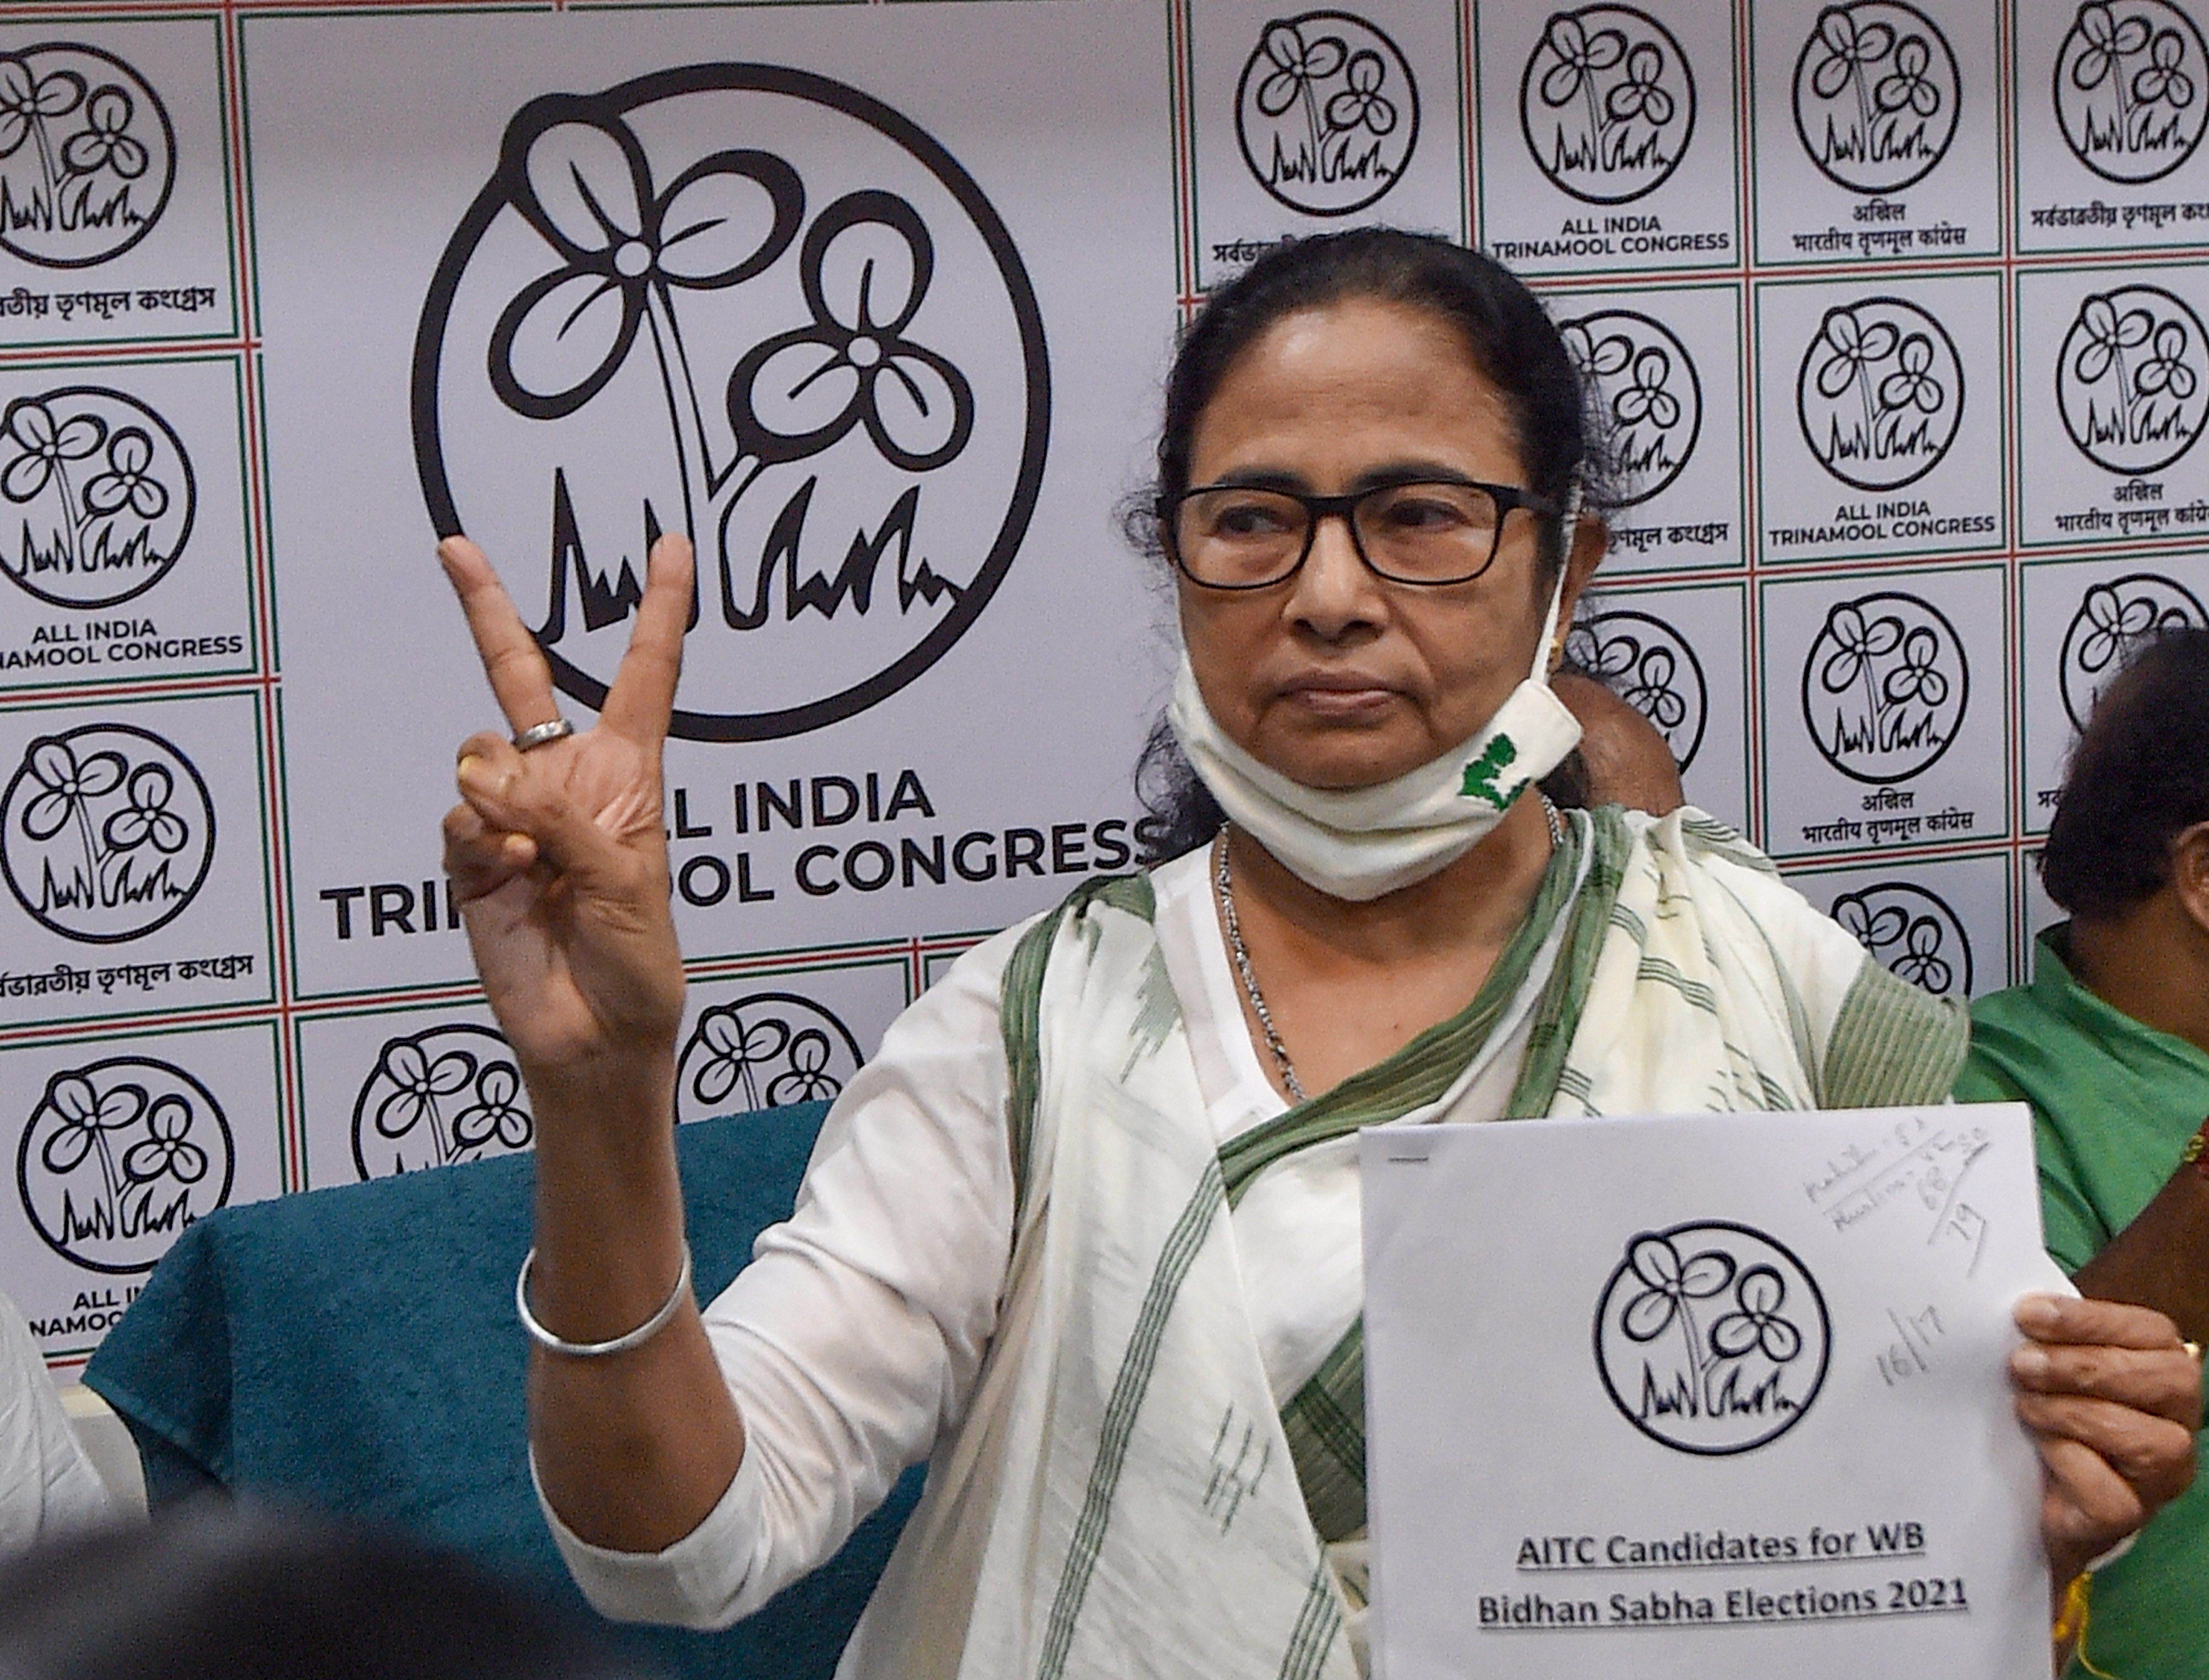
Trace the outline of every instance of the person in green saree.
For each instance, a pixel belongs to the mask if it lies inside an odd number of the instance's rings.
[[[2209,630],[2169,630],[2141,647],[2101,695],[2072,755],[2041,864],[2048,894],[2071,918],[2038,935],[2032,983],[1978,1000],[1971,1052],[1955,1093],[1961,1100],[2027,1100],[2034,1111],[2046,1246],[2086,1296],[2156,1307],[2194,1345],[2209,1340]],[[2209,1484],[2198,1484],[2158,1513],[2128,1554],[2096,1572],[2078,1662],[2081,1671],[2134,1680],[2209,1680]]]
[[[1171,841],[1143,872],[1100,879],[969,953],[895,1023],[828,1117],[794,1214],[703,1312],[692,1302],[668,1117],[683,976],[671,918],[659,766],[690,598],[690,553],[678,538],[656,547],[629,656],[594,730],[566,732],[542,659],[482,553],[456,536],[440,548],[510,729],[464,744],[446,853],[485,990],[528,1080],[539,1125],[535,1247],[516,1292],[533,1335],[532,1450],[547,1519],[576,1580],[611,1615],[723,1625],[829,1554],[908,1463],[928,1461],[928,1485],[841,1665],[846,1677],[1044,1680],[1127,1675],[1346,1680],[1363,1666],[1365,1497],[1357,1127],[1524,1116],[1833,1106],[1940,1099],[1962,1060],[1963,1016],[1888,976],[1732,833],[1698,811],[1562,810],[1540,789],[1580,732],[1545,681],[1606,538],[1583,389],[1558,332],[1530,292],[1493,261],[1438,238],[1364,229],[1284,245],[1216,293],[1178,346],[1141,534],[1176,578],[1183,657],[1147,777]],[[2020,1316],[2040,1362],[2015,1381],[2049,1473],[2043,1539],[2065,1581],[2190,1477],[2200,1375],[2163,1316],[2133,1305],[2042,1300]]]

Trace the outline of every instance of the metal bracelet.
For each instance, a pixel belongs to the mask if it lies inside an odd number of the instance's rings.
[[[603,1358],[623,1352],[644,1343],[669,1323],[689,1294],[693,1276],[692,1255],[687,1240],[683,1245],[682,1267],[673,1291],[659,1310],[637,1328],[609,1340],[586,1343],[566,1340],[548,1330],[535,1316],[529,1304],[527,1286],[536,1252],[533,1246],[526,1253],[515,1283],[515,1304],[520,1323],[533,1341],[550,1352],[573,1358]]]

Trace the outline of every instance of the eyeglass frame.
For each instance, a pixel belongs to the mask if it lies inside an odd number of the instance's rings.
[[[1391,478],[1356,491],[1332,496],[1315,495],[1276,485],[1223,481],[1189,487],[1171,498],[1161,497],[1153,504],[1166,551],[1178,572],[1200,588],[1237,593],[1275,587],[1293,579],[1309,559],[1322,519],[1340,517],[1358,560],[1369,572],[1383,581],[1412,587],[1447,587],[1476,581],[1491,569],[1501,549],[1504,526],[1512,509],[1523,508],[1540,517],[1562,518],[1564,510],[1548,499],[1520,488],[1458,475]],[[1462,576],[1442,579],[1405,578],[1381,569],[1366,551],[1354,515],[1359,503],[1374,496],[1429,484],[1482,491],[1496,503],[1498,515],[1489,555],[1478,569]],[[1296,562],[1278,576],[1251,583],[1220,583],[1197,576],[1184,560],[1174,527],[1180,506],[1198,495],[1237,490],[1281,496],[1297,503],[1306,513],[1305,537]]]

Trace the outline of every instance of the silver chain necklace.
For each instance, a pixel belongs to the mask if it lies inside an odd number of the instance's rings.
[[[1274,1061],[1283,1083],[1293,1103],[1300,1105],[1308,1099],[1286,1049],[1274,1025],[1257,980],[1241,930],[1233,892],[1227,845],[1229,828],[1223,824],[1215,840],[1213,878],[1232,960],[1267,1046]],[[1548,797],[1538,792],[1552,849],[1562,848],[1565,838],[1560,813]]]

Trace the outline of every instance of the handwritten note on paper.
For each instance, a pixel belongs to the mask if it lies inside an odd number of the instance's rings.
[[[2046,1285],[2029,1112],[2012,1106],[1392,1128],[1363,1135],[1368,1442],[1377,1664],[1393,1680],[1508,1672],[1516,1680],[1670,1680],[1785,1672],[1790,1680],[1840,1680],[1869,1672],[2022,1676],[2046,1663],[2046,1572],[2037,1541],[2037,1459],[2013,1416],[2006,1370],[2017,1296]]]

